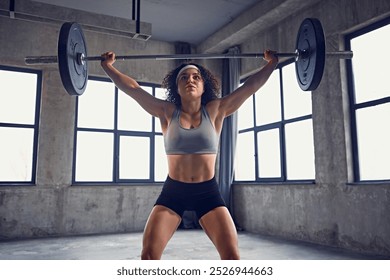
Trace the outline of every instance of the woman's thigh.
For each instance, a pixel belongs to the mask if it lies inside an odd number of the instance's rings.
[[[238,238],[236,229],[233,221],[229,212],[226,207],[217,207],[200,218],[200,223],[204,230],[211,240],[216,247],[220,255],[221,259],[239,259]]]
[[[143,242],[142,259],[160,259],[164,249],[178,227],[181,221],[181,217],[174,212],[168,208],[160,205],[156,205],[152,210],[149,217],[144,230],[143,238]]]

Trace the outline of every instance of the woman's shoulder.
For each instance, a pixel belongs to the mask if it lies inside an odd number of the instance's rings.
[[[217,99],[214,99],[210,101],[205,105],[204,106],[208,111],[209,112],[218,110],[218,108],[220,105],[221,99],[219,98],[215,98]]]
[[[180,107],[179,107],[173,103],[168,101],[166,101],[165,106],[165,114],[167,119],[170,120],[170,119],[173,115],[175,112],[180,110]]]
[[[204,106],[208,114],[209,114],[210,118],[215,119],[219,112],[220,100],[221,102],[220,98],[218,98],[210,101]]]

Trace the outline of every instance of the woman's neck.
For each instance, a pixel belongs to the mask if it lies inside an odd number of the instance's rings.
[[[201,102],[199,101],[195,101],[191,102],[182,102],[181,107],[181,111],[183,111],[183,112],[191,115],[194,114],[198,113],[201,109]]]

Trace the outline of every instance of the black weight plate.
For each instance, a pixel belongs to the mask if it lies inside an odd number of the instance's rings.
[[[323,30],[320,20],[313,18],[306,18],[301,24],[297,35],[296,48],[302,54],[295,63],[297,81],[301,89],[305,91],[312,91],[316,89],[320,83],[323,75],[325,63],[325,39]]]
[[[81,62],[77,58],[78,53],[82,53],[87,57],[87,52],[85,40],[81,27],[78,23],[67,22],[62,25],[59,36],[58,47],[58,60],[60,76],[64,87],[69,95],[82,95],[86,88],[88,79],[88,68],[87,61]]]

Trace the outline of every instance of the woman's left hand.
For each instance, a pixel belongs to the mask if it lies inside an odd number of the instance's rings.
[[[278,52],[274,51],[268,49],[264,51],[264,60],[268,61],[266,62],[274,61],[278,62],[278,58],[275,54]]]

